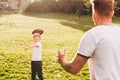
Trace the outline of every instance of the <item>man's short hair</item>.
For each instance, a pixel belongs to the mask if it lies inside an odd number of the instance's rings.
[[[93,5],[94,10],[98,12],[100,14],[98,15],[105,16],[111,17],[112,15],[112,10],[113,12],[115,8],[114,4],[114,0],[91,0],[91,3],[95,5]]]

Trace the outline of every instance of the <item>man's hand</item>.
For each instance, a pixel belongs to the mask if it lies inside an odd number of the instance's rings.
[[[58,61],[64,69],[68,72],[73,74],[77,74],[82,68],[85,64],[87,62],[88,58],[86,58],[77,54],[76,54],[72,60],[68,62],[67,59],[66,49],[65,48],[63,53],[59,50],[58,49],[57,55]]]
[[[66,49],[64,49],[64,53],[62,53],[59,49],[57,53],[58,62],[62,65],[66,62],[67,58]]]

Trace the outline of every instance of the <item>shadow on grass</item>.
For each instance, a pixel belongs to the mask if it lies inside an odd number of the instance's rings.
[[[6,15],[17,14],[20,12],[16,11],[0,11],[0,17],[3,17],[1,16]]]
[[[69,27],[80,30],[84,31],[84,32],[92,28],[94,25],[92,21],[92,20],[91,16],[83,16],[79,17],[76,15],[70,14],[66,14],[52,13],[46,13],[44,14],[23,14],[23,15],[32,17],[41,18],[50,19],[54,19],[58,20],[59,23],[68,27]]]

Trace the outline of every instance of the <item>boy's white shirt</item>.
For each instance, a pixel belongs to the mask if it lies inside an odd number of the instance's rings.
[[[89,64],[90,74],[90,78],[91,76],[90,80],[120,80],[120,28],[117,27],[113,25],[102,25],[98,26],[87,32],[83,37],[80,43],[79,47],[77,51],[78,54],[88,57],[91,57],[88,62]]]
[[[42,47],[41,42],[36,42],[33,44],[39,47],[33,47],[32,59],[30,60],[35,61],[41,61],[42,59]]]

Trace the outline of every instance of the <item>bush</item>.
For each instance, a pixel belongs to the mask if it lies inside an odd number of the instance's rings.
[[[27,12],[35,12],[39,13],[44,12],[49,12],[50,10],[48,9],[50,9],[48,5],[49,4],[44,4],[40,2],[36,2],[29,4],[25,9],[24,11]]]
[[[73,13],[71,14],[77,13],[79,15],[85,14],[86,15],[90,14],[89,5],[86,6],[83,1],[79,0],[57,0],[59,1],[53,0],[43,0],[41,1],[37,2],[39,1],[30,4],[25,8],[24,12],[28,12],[43,13],[47,13],[51,12],[56,13],[54,12],[65,13]]]
[[[65,3],[62,1],[58,1],[58,2],[54,0],[49,1],[51,0],[43,0],[41,1],[32,3],[27,6],[24,11],[27,12],[35,12],[40,13],[53,12],[62,12],[69,13],[71,7],[69,6],[68,2],[65,2]]]
[[[81,13],[84,9],[82,9],[84,5],[82,5],[84,4],[79,1],[71,0],[58,0],[60,1],[53,0],[49,1],[51,0],[43,0],[41,1],[32,3],[27,6],[24,11],[27,12],[35,12],[39,13],[54,12],[69,13],[74,13],[78,10],[80,10]]]
[[[115,11],[115,16],[120,16],[120,1],[118,1],[117,4]]]

